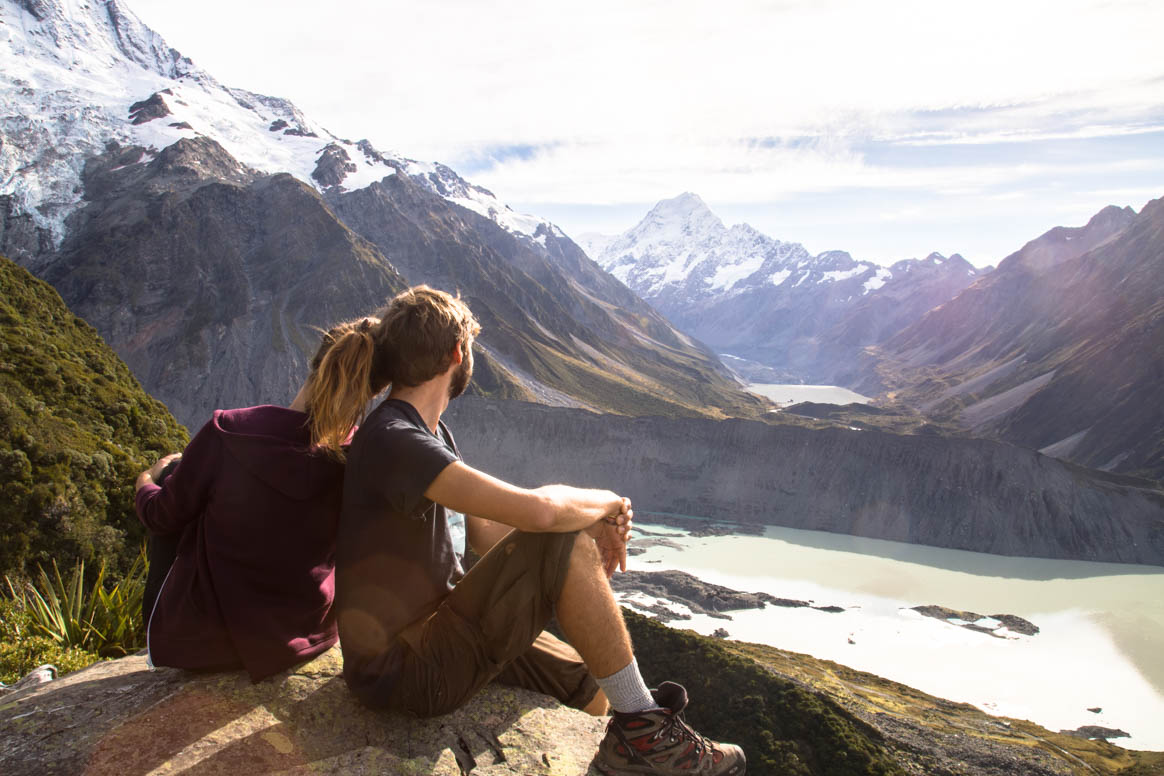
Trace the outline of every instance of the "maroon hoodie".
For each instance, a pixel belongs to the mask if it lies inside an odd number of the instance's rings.
[[[147,627],[147,644],[153,664],[192,669],[245,668],[256,681],[323,652],[337,641],[333,609],[335,536],[341,502],[343,465],[321,454],[309,452],[308,415],[274,405],[218,411],[189,443],[180,462],[161,487],[150,483],[136,492],[136,509],[141,522],[153,533],[183,532],[176,559],[163,584]]]

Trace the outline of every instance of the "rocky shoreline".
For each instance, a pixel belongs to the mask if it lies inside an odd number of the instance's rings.
[[[830,613],[844,612],[844,608],[837,606],[818,606],[810,601],[781,598],[762,592],[744,592],[705,582],[685,572],[674,570],[652,572],[630,571],[616,574],[610,582],[616,593],[628,594],[637,593],[685,606],[693,613],[728,620],[733,619],[726,612],[738,610],[761,609],[769,605],[788,608],[811,608]],[[673,611],[663,603],[645,604],[631,602],[635,607],[651,613],[653,617],[661,622],[692,619],[690,614]]]
[[[664,623],[691,619],[693,614],[728,620],[733,619],[728,612],[777,606],[787,608],[809,608],[828,613],[846,612],[845,606],[819,605],[811,601],[783,598],[762,592],[745,592],[706,582],[686,572],[676,570],[652,571],[629,571],[616,574],[610,582],[616,593],[624,596],[623,602]],[[983,615],[936,605],[921,605],[908,608],[925,616],[997,638],[1007,638],[1006,633],[1034,636],[1041,632],[1038,626],[1019,616],[1010,614]],[[649,603],[625,599],[636,593],[656,599]],[[680,612],[669,607],[667,603],[683,605],[692,613]],[[673,540],[655,539],[654,541],[677,547]],[[644,538],[640,543],[653,540]]]

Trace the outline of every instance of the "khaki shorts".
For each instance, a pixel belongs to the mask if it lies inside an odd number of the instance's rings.
[[[406,628],[401,637],[405,644],[403,666],[389,706],[424,717],[446,714],[460,707],[492,680],[548,694],[575,708],[582,708],[593,699],[599,687],[575,649],[544,631],[562,591],[576,534],[511,532],[478,561],[431,616]]]

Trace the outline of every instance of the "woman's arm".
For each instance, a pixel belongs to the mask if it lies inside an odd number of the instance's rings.
[[[135,507],[139,520],[154,534],[166,534],[178,531],[202,514],[212,491],[214,477],[222,453],[220,440],[211,420],[205,425],[188,445],[183,453],[166,456],[138,476],[136,484]],[[176,456],[181,456],[178,465],[160,487],[154,481],[166,464]]]

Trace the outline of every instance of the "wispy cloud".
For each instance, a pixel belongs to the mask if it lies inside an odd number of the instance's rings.
[[[349,0],[340,12],[306,0],[201,0],[198,15],[170,0],[129,0],[145,21],[225,82],[290,98],[333,131],[415,158],[444,161],[511,203],[563,213],[562,205],[619,210],[693,189],[710,201],[800,210],[802,224],[816,221],[802,206],[846,202],[845,218],[877,225],[876,243],[897,223],[900,239],[920,234],[919,219],[938,218],[931,199],[954,211],[992,217],[1008,196],[1049,204],[1013,215],[1016,230],[1051,217],[1050,202],[1075,202],[1072,192],[1164,190],[1164,176],[1155,160],[1164,158],[1164,4],[1154,0],[985,0],[962,4],[914,0],[745,0],[715,4],[699,0],[588,0],[581,2],[442,0]],[[887,223],[880,215],[911,209],[919,214]],[[837,224],[837,213],[826,212],[820,223]]]
[[[857,147],[834,141],[789,146],[741,141],[706,141],[692,138],[663,143],[643,139],[610,143],[570,143],[544,147],[523,158],[509,158],[475,172],[484,184],[523,202],[582,202],[599,203],[650,202],[693,187],[706,197],[728,202],[774,201],[799,193],[859,189],[911,189],[943,193],[982,194],[1000,186],[1022,186],[1034,180],[1056,177],[1080,178],[1156,172],[1164,183],[1164,155],[1099,161],[1085,157],[1016,162],[1009,159],[993,163],[942,163],[931,156],[917,161],[898,160],[895,164],[874,164]]]
[[[364,135],[409,154],[448,159],[470,146],[575,142],[637,134],[731,138],[876,131],[918,111],[952,111],[951,119],[967,115],[970,109],[1015,107],[1014,116],[1034,122],[1075,107],[1121,113],[1159,105],[1164,64],[1157,32],[1164,27],[1164,4],[1150,0],[980,0],[972,4],[933,3],[929,0],[768,2],[760,0],[715,4],[694,0],[481,3],[474,1],[351,0],[338,15],[303,0],[244,3],[204,0],[197,16],[166,0],[134,0],[134,5],[174,43],[229,82],[287,95],[346,135]]]

